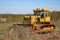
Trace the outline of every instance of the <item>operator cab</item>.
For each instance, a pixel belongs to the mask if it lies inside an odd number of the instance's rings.
[[[41,18],[44,18],[44,9],[39,10],[41,9],[38,9],[34,10],[34,15],[41,16]]]

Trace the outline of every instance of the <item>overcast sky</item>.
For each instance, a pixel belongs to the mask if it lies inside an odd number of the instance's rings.
[[[25,14],[29,13],[33,13],[33,9],[38,8],[46,8],[51,10],[60,11],[60,0],[0,0],[0,14],[3,13],[3,14],[6,13],[16,14],[20,14],[24,13],[22,14],[27,13]]]

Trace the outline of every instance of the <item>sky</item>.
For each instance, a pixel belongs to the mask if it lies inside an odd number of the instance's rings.
[[[0,0],[0,14],[7,14],[5,13],[10,14],[28,14],[29,12],[29,14],[33,13],[33,9],[40,8],[44,8],[55,11],[60,11],[60,0]]]

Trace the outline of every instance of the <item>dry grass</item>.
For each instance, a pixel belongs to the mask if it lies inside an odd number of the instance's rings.
[[[30,27],[26,28],[28,27],[16,26],[15,26],[10,23],[11,24],[5,23],[7,24],[3,23],[5,24],[0,24],[1,25],[0,28],[1,26],[2,30],[0,30],[0,32],[2,32],[2,34],[0,34],[0,40],[58,40],[56,39],[60,40],[60,32],[56,31],[48,34],[37,34],[31,35],[32,28]],[[5,31],[2,31],[3,29]],[[4,25],[4,26],[3,27],[3,25]],[[5,29],[5,27],[6,27],[6,28]],[[60,31],[60,30],[59,29],[59,31]]]
[[[22,23],[23,21],[23,16],[21,15],[6,15],[3,17],[0,15],[2,18],[7,18],[7,22],[0,22],[0,40],[60,40],[60,16],[58,16],[59,15],[59,13],[55,15],[58,15],[56,16],[54,16],[55,14],[53,14],[53,16],[52,15],[51,13],[51,19],[53,20],[53,19],[52,17],[54,17],[54,20],[55,23],[57,27],[56,28],[55,32],[54,32],[47,34],[37,34],[31,35],[32,28],[30,27],[17,26],[14,26],[13,23]],[[51,23],[53,23],[53,21],[52,21]]]

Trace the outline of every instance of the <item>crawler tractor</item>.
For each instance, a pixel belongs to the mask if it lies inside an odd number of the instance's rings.
[[[23,24],[16,24],[22,26],[23,26],[27,27],[25,26],[30,27],[28,26],[32,27],[32,31],[33,35],[35,33],[49,33],[54,31],[55,27],[55,25],[50,23],[51,22],[50,19],[49,13],[50,15],[49,11],[50,12],[49,10],[37,8],[38,9],[33,10],[34,12],[34,14],[32,15],[28,15],[24,16],[24,19]]]

